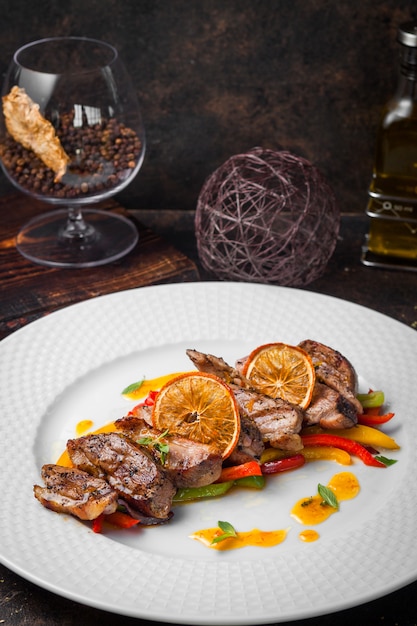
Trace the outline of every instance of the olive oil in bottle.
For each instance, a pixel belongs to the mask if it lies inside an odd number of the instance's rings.
[[[398,41],[400,48],[400,73],[396,92],[383,109],[381,120],[377,135],[375,160],[372,178],[368,194],[367,213],[370,217],[370,226],[367,244],[362,260],[366,265],[397,265],[417,270],[417,22],[404,24],[399,28]]]

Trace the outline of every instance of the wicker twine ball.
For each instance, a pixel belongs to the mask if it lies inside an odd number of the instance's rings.
[[[335,248],[340,222],[340,215],[332,190],[317,169],[309,162],[286,151],[277,151],[255,148],[248,152],[231,157],[206,180],[199,195],[196,212],[195,225],[198,252],[203,267],[221,280],[233,280],[266,283],[288,286],[305,286],[320,276]]]

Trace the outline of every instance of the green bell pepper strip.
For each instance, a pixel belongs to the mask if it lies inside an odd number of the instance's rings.
[[[237,487],[241,487],[258,489],[262,489],[265,485],[266,481],[265,477],[263,475],[259,476],[250,476],[239,478],[234,481],[234,485]]]
[[[247,476],[236,480],[219,483],[213,483],[205,486],[199,487],[182,488],[178,489],[173,499],[173,504],[214,497],[224,496],[233,486],[245,488],[262,489],[265,485],[266,480],[264,476]]]
[[[224,495],[234,485],[234,480],[222,483],[215,483],[200,487],[179,488],[173,498],[173,504],[178,503],[212,497],[216,497]]]
[[[358,393],[357,398],[362,405],[364,409],[366,408],[379,407],[384,404],[385,398],[383,391],[377,390],[379,391],[374,391],[370,390],[369,393]]]

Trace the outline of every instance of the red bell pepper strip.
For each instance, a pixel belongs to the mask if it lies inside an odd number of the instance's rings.
[[[358,414],[358,423],[363,425],[370,426],[376,426],[387,423],[389,421],[394,417],[395,413],[387,413],[382,415],[377,412],[366,411],[364,414]]]
[[[143,405],[148,406],[152,406],[155,404],[155,400],[158,393],[158,389],[157,391],[151,391],[149,392],[147,397],[144,399],[143,404]]]
[[[93,532],[97,533],[101,533],[102,531],[104,519],[104,514],[100,514],[98,517],[93,520],[92,528]]]
[[[298,468],[305,464],[306,461],[304,456],[301,454],[297,454],[287,457],[264,462],[261,466],[262,474],[273,474],[294,469]]]
[[[224,467],[221,472],[220,478],[215,483],[220,483],[235,480],[246,477],[251,476],[261,476],[262,474],[261,468],[259,463],[254,460],[236,466]]]
[[[377,467],[387,467],[382,463],[374,458],[372,454],[363,446],[354,440],[348,439],[335,435],[324,433],[326,434],[318,434],[302,435],[302,444],[311,446],[315,445],[319,446],[322,445],[338,447],[361,459],[365,465]]]
[[[155,404],[155,400],[156,396],[158,393],[158,391],[150,391],[143,401],[136,405],[129,411],[127,415],[130,416],[134,416],[137,414],[137,410],[144,406],[152,406]]]
[[[105,516],[105,521],[119,528],[127,529],[132,527],[138,524],[139,520],[132,517],[128,514],[120,511],[116,511],[112,513]]]
[[[382,405],[377,405],[379,406],[371,407],[363,407],[363,410],[364,414],[371,415],[380,415],[382,410]]]
[[[105,522],[122,529],[127,529],[132,527],[138,524],[139,520],[132,517],[128,514],[120,511],[115,511],[114,513],[108,514],[101,514],[93,520],[92,528],[93,532],[98,533],[103,533],[103,525]]]

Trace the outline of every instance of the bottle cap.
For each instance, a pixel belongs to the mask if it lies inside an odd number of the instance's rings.
[[[417,47],[417,22],[409,22],[404,24],[399,27],[398,36],[398,42],[406,46],[413,47]]]

